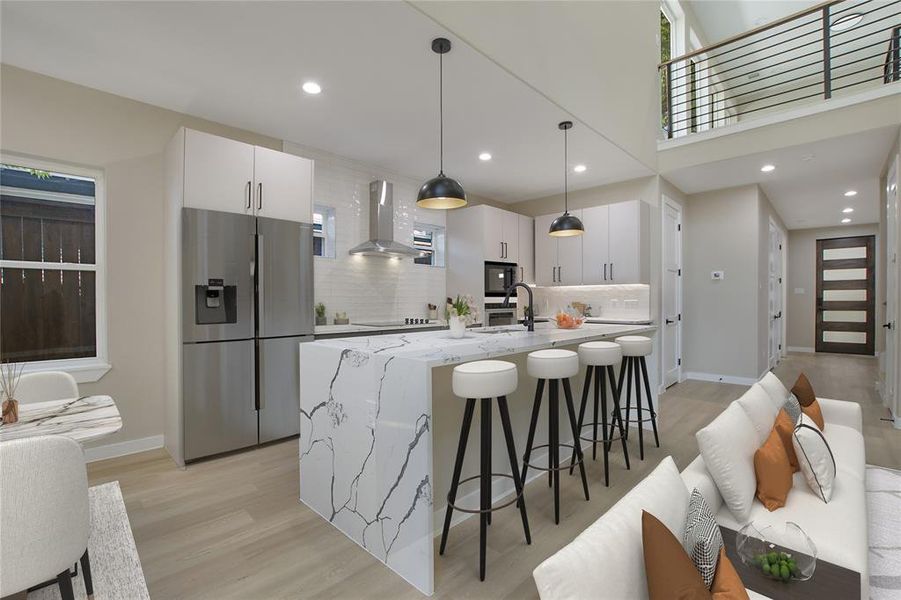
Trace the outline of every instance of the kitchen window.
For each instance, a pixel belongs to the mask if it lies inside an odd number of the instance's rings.
[[[420,223],[415,223],[413,235],[413,247],[428,253],[426,256],[414,258],[414,263],[419,264],[438,267],[445,267],[445,262],[444,258],[445,250],[445,228],[440,226]]]
[[[0,332],[0,362],[25,363],[25,371],[67,370],[80,382],[97,381],[109,368],[106,350],[105,257],[105,208],[102,173],[92,170],[3,155],[0,167],[0,308],[3,317]]]
[[[327,206],[316,204],[313,211],[313,234],[314,256],[330,258],[335,258],[336,254],[335,249],[335,209]]]

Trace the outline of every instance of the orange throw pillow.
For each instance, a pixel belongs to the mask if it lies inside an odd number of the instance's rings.
[[[792,471],[786,450],[778,432],[774,427],[764,445],[755,452],[754,459],[754,465],[757,482],[757,497],[769,511],[773,511],[785,505],[786,498],[792,486]]]
[[[791,390],[798,400],[800,405],[803,407],[807,406],[814,402],[816,398],[814,391],[807,377],[802,372],[799,376]]]
[[[710,600],[710,594],[699,572],[679,541],[665,525],[647,511],[642,511],[642,533],[643,549],[649,600]]]
[[[821,409],[816,399],[812,403],[806,406],[802,405],[802,412],[812,419],[820,430],[820,431],[824,431],[825,424]]]
[[[712,600],[749,600],[749,596],[734,566],[728,558],[723,547],[720,551],[717,567],[711,589]]]
[[[789,463],[792,468],[792,472],[799,472],[799,465],[792,441],[792,438],[795,426],[788,414],[783,408],[778,413],[774,426],[774,428],[777,432],[785,448]]]

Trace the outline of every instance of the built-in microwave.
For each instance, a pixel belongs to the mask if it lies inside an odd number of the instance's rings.
[[[517,265],[514,263],[492,262],[485,261],[485,297],[503,297],[510,286],[517,281]]]

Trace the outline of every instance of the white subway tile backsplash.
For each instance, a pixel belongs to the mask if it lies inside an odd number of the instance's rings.
[[[648,285],[642,284],[622,285],[574,286],[544,287],[533,287],[532,292],[536,310],[536,316],[551,316],[573,302],[581,302],[591,307],[591,316],[616,320],[650,320],[650,290]],[[518,293],[518,305],[525,306],[528,300],[524,291],[520,289]]]

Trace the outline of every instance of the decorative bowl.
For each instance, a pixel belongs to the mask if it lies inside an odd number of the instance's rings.
[[[784,526],[766,525],[751,522],[742,527],[736,537],[736,545],[738,553],[743,563],[761,571],[765,577],[786,582],[793,581],[806,581],[812,577],[816,567],[817,549],[813,542],[795,522],[785,522]]]
[[[584,322],[584,317],[564,312],[558,312],[554,319],[554,322],[557,328],[564,329],[576,329],[582,326]]]

